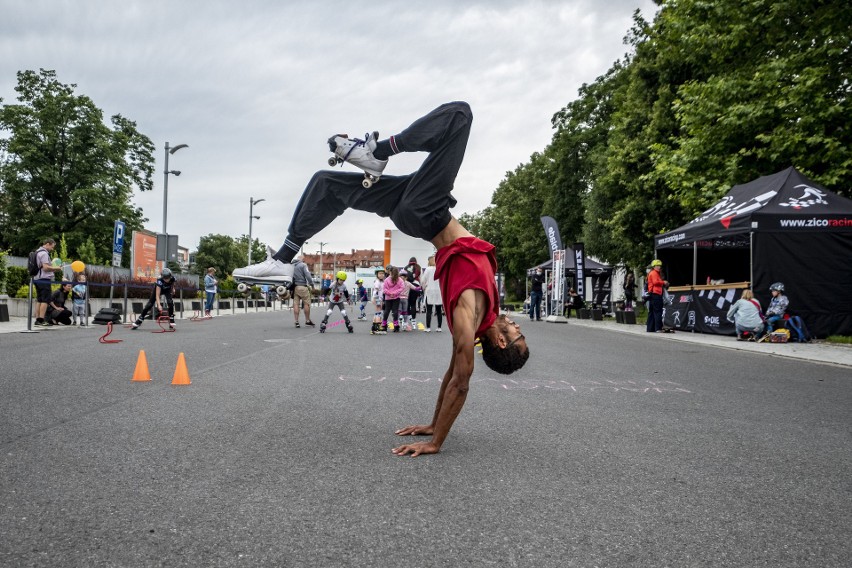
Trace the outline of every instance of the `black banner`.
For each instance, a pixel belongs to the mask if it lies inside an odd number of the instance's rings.
[[[585,299],[585,264],[584,243],[575,243],[574,248],[576,277],[575,280],[575,289],[580,298]]]
[[[604,313],[611,313],[611,296],[612,272],[603,272],[602,274],[592,274],[593,296],[593,303],[602,309]]]
[[[557,222],[552,217],[546,216],[542,216],[541,219],[546,235],[548,243],[548,246],[551,252],[551,258],[552,260],[554,251],[563,250],[561,238]]]
[[[665,327],[685,331],[696,331],[707,334],[728,335],[736,335],[734,324],[725,319],[730,306],[741,296],[741,290],[733,288],[721,289],[687,291],[683,292],[671,292],[672,303],[664,306],[663,319]]]

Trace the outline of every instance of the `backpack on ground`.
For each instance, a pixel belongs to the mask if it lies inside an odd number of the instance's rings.
[[[41,269],[37,259],[39,250],[38,248],[37,250],[30,252],[28,256],[27,267],[27,272],[30,277],[34,277],[38,275]]]
[[[804,342],[809,342],[812,338],[810,333],[802,318],[799,316],[792,316],[785,321],[785,326],[790,332],[792,341],[803,343]]]

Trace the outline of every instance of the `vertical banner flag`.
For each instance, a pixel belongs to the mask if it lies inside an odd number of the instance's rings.
[[[559,250],[563,250],[561,238],[558,226],[556,222],[552,217],[546,216],[542,216],[541,219],[546,235],[549,248],[551,252],[551,260],[553,260],[554,252]]]
[[[562,250],[553,251],[552,293],[553,301],[551,315],[562,316],[565,298],[564,289],[564,260],[566,251]]]
[[[585,264],[584,243],[575,243],[574,246],[575,261],[576,277],[575,288],[580,298],[585,299]]]

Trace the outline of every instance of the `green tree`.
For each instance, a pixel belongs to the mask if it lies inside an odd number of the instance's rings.
[[[668,59],[701,71],[679,85],[673,103],[680,131],[673,144],[655,147],[656,170],[691,215],[702,211],[734,185],[793,166],[843,195],[852,189],[852,65],[852,13],[847,2],[816,0],[718,0],[714,2],[684,0],[666,5],[654,29],[655,40],[668,55]]]
[[[8,251],[0,249],[0,294],[6,293],[7,269],[6,256],[8,256]]]
[[[114,219],[123,219],[129,232],[142,228],[144,220],[141,210],[131,204],[133,188],[143,191],[152,190],[153,158],[153,142],[136,130],[136,124],[118,115],[112,116],[110,126],[105,124],[102,111],[88,97],[74,94],[75,85],[66,85],[58,82],[55,72],[42,69],[37,73],[33,71],[18,72],[18,104],[4,104],[0,110],[0,131],[7,136],[0,141],[0,247],[8,247],[13,254],[25,256],[42,236],[66,235],[69,250],[77,250],[90,237],[101,255],[111,250]]]
[[[237,239],[227,235],[215,234],[209,234],[200,238],[196,256],[195,272],[200,275],[204,275],[209,267],[214,267],[222,278],[232,273],[234,269],[246,265],[248,251],[247,247],[248,237],[244,235]],[[260,262],[266,259],[266,246],[255,238],[252,243],[252,263]]]
[[[240,267],[245,266],[248,260],[248,235],[242,235],[235,240],[238,259],[240,256],[242,260],[238,260],[235,267]],[[252,264],[260,262],[267,258],[267,246],[256,238],[253,239],[251,244],[252,248]],[[228,271],[229,275],[232,271]]]
[[[57,257],[64,263],[69,262],[69,255],[67,241],[64,233],[62,233],[58,244],[58,252]]]
[[[77,258],[88,265],[106,264],[104,260],[103,263],[97,255],[97,251],[91,236],[89,236],[84,243],[77,248]]]

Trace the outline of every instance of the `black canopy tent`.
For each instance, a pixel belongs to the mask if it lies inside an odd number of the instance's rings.
[[[769,286],[774,282],[784,282],[790,302],[790,312],[802,316],[812,332],[819,338],[834,334],[852,335],[852,201],[831,192],[791,168],[732,188],[718,203],[684,226],[654,238],[657,257],[663,261],[668,280],[673,285],[703,285],[707,278],[729,282],[748,281],[765,309],[770,299]]]
[[[591,277],[592,283],[592,302],[602,308],[605,312],[609,312],[611,308],[612,267],[601,264],[585,256],[584,265],[584,272],[586,276]],[[574,249],[566,246],[566,254],[563,261],[564,269],[564,277],[571,279],[572,285],[576,287],[576,267]],[[553,261],[551,259],[528,269],[528,277],[532,275],[537,268],[541,268],[545,271],[552,271]]]

